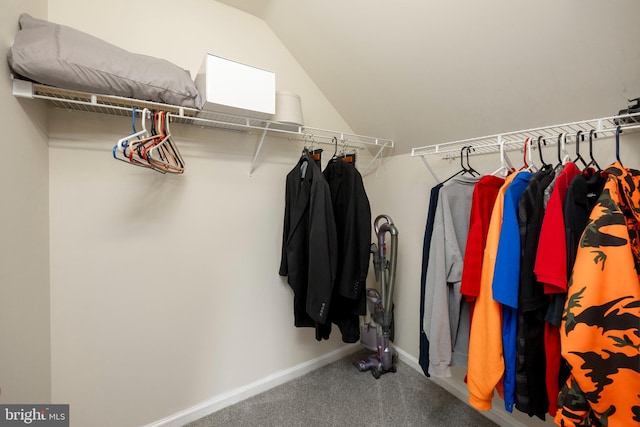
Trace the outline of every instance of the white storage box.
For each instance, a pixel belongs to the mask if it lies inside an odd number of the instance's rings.
[[[275,112],[275,73],[249,66],[209,54],[205,58],[195,81],[197,87],[204,102],[203,109],[210,111],[262,119],[269,119]]]

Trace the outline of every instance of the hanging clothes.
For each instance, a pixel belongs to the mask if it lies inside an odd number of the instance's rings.
[[[518,296],[518,319],[516,357],[516,408],[520,411],[544,420],[548,409],[548,399],[545,378],[544,319],[548,305],[548,299],[544,294],[543,285],[536,280],[534,272],[535,259],[545,208],[545,190],[555,178],[553,168],[549,164],[533,176],[520,199],[518,207],[518,222],[520,230],[520,272]]]
[[[505,181],[504,178],[491,175],[487,175],[480,178],[474,189],[470,218],[470,224],[467,242],[465,249],[463,269],[461,283],[461,293],[470,304],[470,317],[472,322],[473,316],[473,309],[476,299],[479,294],[481,278],[483,257],[492,211],[499,191]]]
[[[430,375],[428,371],[429,365],[429,342],[424,327],[424,323],[426,284],[426,274],[428,267],[429,254],[434,224],[436,209],[438,202],[440,190],[444,184],[438,182],[431,190],[425,231],[423,241],[422,263],[420,293],[420,304],[419,327],[420,332],[419,343],[419,363],[425,375],[429,377]]]
[[[469,399],[470,405],[479,410],[490,410],[492,406],[493,390],[497,389],[499,394],[503,396],[502,381],[504,370],[504,364],[501,329],[501,305],[492,298],[492,284],[501,227],[504,201],[504,194],[517,174],[510,174],[506,179],[499,191],[492,211],[483,258],[481,278],[479,294],[476,300],[469,341],[469,351],[467,383],[470,394]]]
[[[502,223],[496,257],[496,264],[492,284],[492,291],[493,299],[502,305],[502,341],[505,369],[503,383],[505,409],[512,413],[515,402],[516,372],[516,342],[518,318],[518,299],[520,268],[520,229],[518,221],[517,210],[520,198],[527,187],[532,174],[526,170],[518,173],[505,192]]]
[[[468,232],[473,191],[478,178],[458,176],[452,179],[441,188],[436,209],[429,253],[428,268],[426,272],[425,305],[423,324],[429,343],[429,373],[434,376],[451,376],[450,365],[465,365],[468,357],[469,323],[469,307],[460,294],[460,283],[462,275],[463,255],[465,251]]]
[[[337,235],[337,263],[335,284],[329,314],[329,320],[338,326],[341,332],[343,342],[354,343],[360,339],[360,328],[359,315],[366,315],[366,299],[365,290],[370,258],[371,226],[371,212],[369,200],[366,193],[361,175],[354,165],[339,159],[331,159],[323,172],[329,188]]]
[[[561,294],[566,292],[567,281],[566,260],[566,240],[563,208],[569,184],[580,171],[573,162],[567,162],[555,181],[553,190],[546,209],[541,230],[534,271],[539,282],[543,283],[545,294]],[[549,314],[555,311],[554,307],[562,304],[563,296],[551,296],[547,313],[544,333],[546,365],[546,381],[549,404],[548,413],[554,417],[557,409],[557,396],[559,392],[559,377],[562,363],[560,353],[559,320],[551,318]]]
[[[288,282],[294,293],[294,323],[296,327],[316,327],[316,339],[320,340],[326,336],[326,327],[337,268],[337,236],[329,186],[317,165],[305,151],[298,163],[288,174],[286,178],[284,223],[281,260],[279,274],[288,278]]]
[[[563,386],[559,397],[560,407],[555,418],[557,424],[565,427],[591,425],[628,426],[640,424],[640,397],[637,392],[640,381],[640,337],[638,330],[640,323],[640,282],[638,271],[640,264],[640,171],[623,168],[619,162],[606,169],[609,176],[581,238],[572,275],[569,282],[566,308],[560,331],[562,354],[570,366],[570,377]]]
[[[566,247],[566,272],[568,280],[574,266],[579,240],[587,224],[591,212],[603,190],[606,179],[606,173],[597,173],[588,170],[575,176],[568,187],[563,208],[563,213],[565,225]],[[566,297],[566,291],[555,295],[545,318],[551,323],[559,327],[563,313]],[[561,375],[561,383],[564,382]]]

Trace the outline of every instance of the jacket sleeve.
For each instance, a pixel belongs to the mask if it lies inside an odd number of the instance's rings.
[[[443,189],[439,198],[434,222],[434,226],[429,253],[428,269],[426,275],[425,298],[425,314],[423,320],[423,326],[430,344],[429,349],[429,373],[435,376],[444,377],[451,376],[450,368],[452,355],[452,335],[449,308],[449,285],[448,280],[451,276],[453,270],[458,270],[457,277],[458,282],[461,271],[458,267],[461,263],[461,255],[456,242],[455,231],[449,213],[449,205]]]
[[[283,234],[281,252],[281,261],[279,269],[279,276],[288,276],[287,243],[289,233],[290,219],[290,214],[291,206],[289,201],[290,193],[290,183],[289,176],[287,176],[285,190],[285,206],[283,228]]]

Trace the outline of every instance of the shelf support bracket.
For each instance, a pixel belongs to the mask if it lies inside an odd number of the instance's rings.
[[[441,182],[437,175],[435,173],[428,161],[426,160],[424,155],[420,155],[420,157],[423,162],[429,171],[436,181],[437,183]]]
[[[265,140],[268,131],[269,125],[271,123],[266,123],[263,133],[255,153],[254,156],[249,172],[249,178],[251,178],[253,173],[254,172],[256,163],[259,156]]]
[[[382,146],[378,151],[376,155],[375,155],[362,173],[363,176],[366,175],[369,170],[373,164],[381,155],[386,146]]]
[[[19,97],[33,99],[33,82],[21,80],[17,79],[13,79],[13,96]]]

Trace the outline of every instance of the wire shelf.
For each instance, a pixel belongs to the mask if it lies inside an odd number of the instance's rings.
[[[272,121],[209,111],[117,96],[96,94],[54,87],[17,79],[13,80],[13,94],[18,97],[47,100],[58,108],[122,116],[130,116],[134,107],[141,111],[145,108],[152,110],[161,110],[170,113],[172,122],[176,123],[206,127],[245,131],[255,130],[279,133],[293,139],[306,140],[321,143],[332,142],[335,137],[339,143],[351,146],[371,145],[382,148],[394,149],[394,141],[390,139],[354,134],[303,126],[292,126]]]
[[[54,87],[14,78],[13,83],[13,96],[34,99],[40,99],[48,101],[57,108],[129,117],[136,108],[136,114],[141,114],[144,109],[168,112],[172,122],[181,124],[235,131],[262,131],[262,137],[254,156],[249,173],[251,177],[267,133],[311,144],[339,144],[343,147],[363,149],[370,145],[378,150],[363,173],[364,175],[381,155],[383,149],[394,149],[394,141],[390,139],[361,135],[303,126],[289,125],[272,121],[209,111],[117,96],[97,94]]]
[[[450,159],[459,155],[464,147],[470,146],[473,150],[470,154],[482,154],[499,152],[502,143],[504,151],[523,150],[525,139],[530,138],[535,142],[541,137],[549,145],[557,145],[558,135],[566,134],[566,143],[574,142],[579,130],[587,137],[593,129],[597,134],[610,133],[615,133],[618,126],[623,130],[634,130],[640,128],[640,113],[628,114],[542,127],[473,138],[414,148],[413,147],[411,156],[438,156],[444,159]]]

